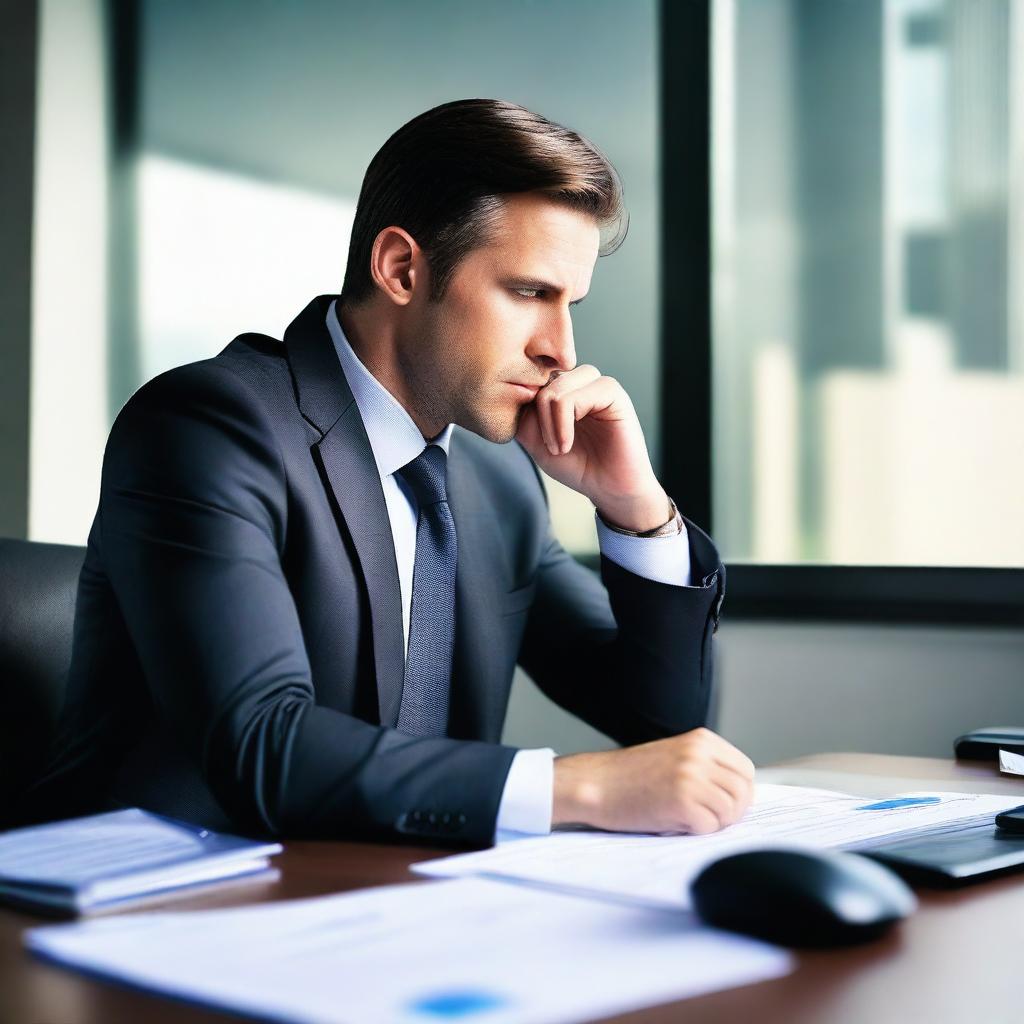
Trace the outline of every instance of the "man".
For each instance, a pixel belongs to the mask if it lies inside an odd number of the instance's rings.
[[[79,797],[103,787],[117,799],[218,826],[308,836],[414,837],[490,843],[497,827],[538,833],[568,821],[617,830],[709,832],[738,819],[751,799],[753,766],[736,748],[703,728],[711,681],[711,634],[716,626],[725,576],[709,539],[681,517],[655,477],[634,409],[619,383],[576,361],[570,307],[586,296],[597,255],[619,241],[624,221],[618,177],[606,159],[581,136],[511,103],[473,99],[431,109],[399,129],[372,160],[359,197],[343,291],[311,302],[279,341],[243,334],[214,359],[175,369],[143,386],[117,418],[106,451],[100,501],[80,585],[65,737],[49,783],[76,781]],[[517,751],[498,744],[515,663],[519,662],[553,699],[627,746],[620,750],[555,758],[552,751]],[[597,509],[604,586],[553,540],[537,467],[591,499]]]

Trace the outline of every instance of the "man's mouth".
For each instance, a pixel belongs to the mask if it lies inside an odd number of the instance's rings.
[[[524,384],[517,382],[506,382],[520,393],[527,396],[531,399],[535,398],[542,385],[530,384]]]

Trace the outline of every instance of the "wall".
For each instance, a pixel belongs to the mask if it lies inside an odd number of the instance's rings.
[[[41,541],[84,543],[98,498],[101,457],[109,425],[107,404],[108,194],[108,68],[103,0],[45,0],[40,5],[39,79],[35,141],[35,205],[32,270],[32,349],[29,538]]]
[[[818,751],[863,751],[940,757],[949,756],[956,736],[971,729],[994,725],[1024,725],[1024,631],[1003,629],[729,621],[726,615],[717,636],[718,731],[760,764]],[[608,741],[555,707],[522,674],[515,685],[504,740],[513,745],[551,745],[560,753],[609,747]]]

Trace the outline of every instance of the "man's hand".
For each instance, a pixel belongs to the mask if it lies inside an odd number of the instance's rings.
[[[684,734],[615,751],[580,754],[557,758],[554,764],[554,797],[552,825],[579,823],[610,831],[703,834],[714,832],[740,819],[753,798],[754,765],[746,755],[712,731],[700,727]]]
[[[590,499],[606,522],[638,533],[654,529],[672,519],[671,505],[652,468],[643,433],[630,398],[618,382],[589,365],[581,365],[556,377],[537,394],[522,416],[517,437],[544,472]]]

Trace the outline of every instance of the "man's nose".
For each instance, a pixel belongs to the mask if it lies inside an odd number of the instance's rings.
[[[536,335],[529,354],[548,370],[568,371],[576,366],[576,358],[572,320],[568,309],[558,311],[546,320],[542,329]]]

